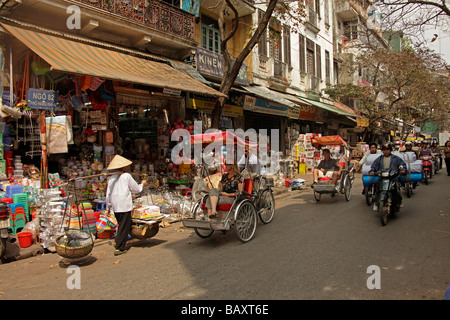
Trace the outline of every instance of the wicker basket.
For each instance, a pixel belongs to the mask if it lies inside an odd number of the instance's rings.
[[[86,256],[92,251],[94,244],[93,242],[89,245],[77,247],[71,247],[63,246],[59,244],[59,240],[65,235],[59,235],[55,240],[55,242],[56,252],[62,257],[70,259],[76,259],[81,258]]]
[[[140,239],[147,239],[153,237],[158,233],[159,229],[159,222],[158,222],[151,225],[143,224],[134,224],[131,226],[131,230],[130,234],[133,238]]]

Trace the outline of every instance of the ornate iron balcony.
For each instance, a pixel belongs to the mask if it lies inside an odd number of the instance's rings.
[[[155,28],[173,35],[181,36],[190,40],[194,40],[194,15],[181,9],[160,1],[152,0],[76,0],[76,1],[120,16],[141,24]]]

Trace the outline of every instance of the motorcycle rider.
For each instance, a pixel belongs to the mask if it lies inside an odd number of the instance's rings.
[[[363,157],[360,161],[359,164],[362,169],[363,164],[366,162],[368,157],[372,154],[381,154],[381,150],[378,150],[377,148],[378,146],[376,142],[371,142],[369,145],[370,150],[366,152]],[[366,189],[368,188],[364,187],[363,188],[362,194],[364,195],[366,191]]]
[[[400,152],[414,152],[416,155],[417,160],[418,158],[418,151],[414,150],[413,149],[413,145],[411,141],[407,141],[405,144],[405,145],[404,149],[400,150]],[[413,188],[415,189],[417,186],[417,182],[413,182]]]
[[[434,169],[435,164],[433,152],[431,148],[430,149],[428,140],[423,140],[422,142],[422,146],[419,150],[419,158],[423,156],[430,156],[432,159],[431,164],[432,162],[432,166],[431,175],[434,176],[435,168]]]
[[[391,171],[395,171],[399,170],[401,174],[405,174],[406,164],[403,159],[397,156],[392,154],[393,149],[392,145],[388,143],[383,145],[382,148],[383,155],[377,158],[373,163],[369,172],[370,175],[374,175],[374,172],[380,171],[384,169],[388,169]],[[400,186],[397,182],[395,193],[394,195],[398,201],[400,207],[402,207],[402,197],[400,191]],[[373,208],[374,212],[378,210],[378,205],[379,201],[377,192],[377,198],[374,204]]]
[[[439,161],[438,163],[439,167],[437,168],[442,169],[442,153],[441,148],[438,144],[436,140],[433,140],[431,144],[432,153],[436,155],[436,161],[440,160]]]

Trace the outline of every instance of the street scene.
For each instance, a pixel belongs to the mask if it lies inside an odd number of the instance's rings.
[[[450,173],[450,9],[445,1],[371,0],[270,0],[263,2],[251,0],[5,0],[0,2],[0,300],[137,300],[178,301],[173,315],[275,315],[276,302],[307,300],[450,300],[450,196],[448,185]],[[219,305],[220,301],[251,301],[268,303]]]
[[[441,171],[428,186],[420,184],[409,199],[403,193],[405,206],[386,227],[381,226],[378,216],[366,203],[361,193],[362,183],[360,174],[356,177],[351,201],[346,202],[343,195],[327,196],[317,203],[310,188],[283,192],[276,196],[276,212],[273,221],[266,225],[259,222],[254,240],[244,244],[239,241],[233,232],[215,232],[209,239],[202,239],[179,222],[161,230],[156,237],[147,240],[132,242],[128,254],[118,257],[113,255],[114,247],[110,240],[97,240],[90,256],[79,262],[80,289],[69,289],[67,283],[71,284],[69,268],[57,254],[45,254],[1,265],[1,299],[116,299],[119,293],[120,299],[209,300],[284,300],[311,299],[442,300],[449,282],[450,274],[448,269],[450,234],[450,223],[448,177]],[[366,285],[371,275],[370,265],[380,269],[380,287],[371,289]],[[8,277],[13,273],[21,277]]]

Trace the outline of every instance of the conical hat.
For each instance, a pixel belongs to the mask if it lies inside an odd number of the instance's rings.
[[[122,168],[128,166],[132,164],[132,161],[129,160],[119,155],[115,155],[115,156],[107,168],[107,170],[112,170]]]

